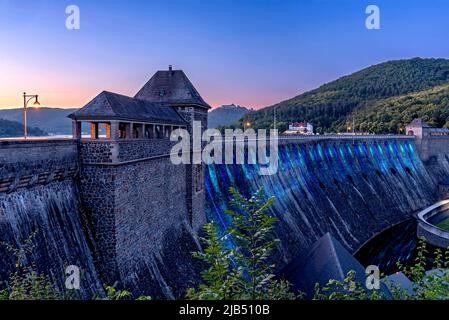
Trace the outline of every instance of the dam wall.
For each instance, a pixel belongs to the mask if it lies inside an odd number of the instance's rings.
[[[378,233],[393,225],[413,216],[414,213],[434,203],[438,197],[438,176],[428,169],[421,160],[417,151],[414,137],[398,136],[359,136],[353,137],[321,136],[300,138],[280,137],[278,154],[279,169],[276,174],[267,176],[261,175],[259,166],[250,164],[238,165],[215,164],[209,165],[206,175],[207,212],[209,220],[218,222],[223,231],[229,223],[228,217],[224,213],[230,198],[229,187],[234,186],[244,195],[249,196],[259,188],[263,188],[268,196],[275,196],[275,203],[270,212],[280,220],[276,233],[282,241],[282,247],[279,253],[280,265],[289,263],[292,258],[310,246],[328,231],[352,253]],[[447,160],[440,158],[440,174],[448,177],[449,173]]]
[[[421,138],[416,138],[416,147],[419,154],[420,158],[423,162],[430,173],[439,183],[443,182],[447,177],[447,173],[449,170],[448,164],[449,162],[449,136],[433,136],[429,135]]]
[[[118,283],[120,287],[130,289],[137,294],[150,295],[154,298],[184,298],[184,291],[199,281],[198,266],[191,256],[191,252],[200,249],[194,226],[199,223],[196,219],[200,219],[201,213],[196,213],[193,217],[188,214],[189,200],[186,181],[187,173],[187,165],[175,165],[171,163],[170,154],[173,143],[166,139],[136,139],[129,141],[114,141],[88,140],[80,141],[80,179],[82,203],[93,239],[96,262],[105,283],[111,284]]]
[[[70,265],[77,265],[82,273],[81,290],[74,295],[79,298],[88,298],[101,291],[102,287],[82,224],[79,191],[77,180],[79,169],[77,144],[70,140],[54,140],[50,141],[0,141],[0,280],[5,287],[10,279],[10,274],[15,271],[17,257],[8,250],[6,245],[27,251],[20,258],[27,269],[33,265],[40,271],[47,275],[62,292],[64,288],[65,276],[65,268]],[[32,246],[25,244],[32,234],[36,236],[31,238]]]
[[[102,291],[103,285],[113,285],[133,291],[136,295],[143,294],[150,295],[154,298],[184,298],[185,290],[199,282],[199,264],[191,258],[191,252],[201,248],[195,232],[205,221],[204,212],[189,214],[192,198],[188,196],[187,165],[172,165],[169,156],[173,143],[166,139],[135,139],[130,141],[80,140],[56,140],[0,141],[0,241],[18,248],[24,248],[27,237],[36,232],[32,252],[24,261],[26,266],[36,265],[64,291],[65,269],[69,264],[79,266],[83,275],[81,297],[86,298]],[[6,286],[11,273],[15,271],[15,258],[5,247],[0,245],[0,279]],[[198,195],[196,186],[190,194]]]
[[[86,140],[58,140],[0,141],[0,242],[24,249],[26,239],[35,232],[33,250],[23,259],[26,266],[34,265],[53,279],[60,289],[64,289],[65,269],[66,265],[78,265],[82,272],[80,297],[89,297],[100,291],[103,284],[114,285],[131,290],[136,294],[148,294],[156,298],[184,298],[185,289],[198,284],[201,267],[190,254],[200,248],[196,233],[205,220],[217,221],[223,231],[230,222],[224,212],[230,199],[229,188],[233,185],[247,197],[260,188],[276,199],[271,213],[280,219],[276,232],[283,245],[277,253],[281,267],[329,231],[352,253],[379,232],[412,216],[438,199],[438,185],[441,179],[449,176],[449,163],[444,142],[441,147],[436,140],[428,144],[427,156],[423,156],[421,145],[414,137],[396,136],[312,136],[307,137],[280,137],[278,154],[279,168],[275,175],[261,175],[258,164],[213,164],[204,166],[176,165],[171,163],[169,156],[173,143],[166,139],[134,139],[126,141]],[[0,282],[6,283],[15,268],[15,258],[4,245],[0,245]],[[206,212],[189,209],[206,207]],[[200,167],[205,169],[203,181]],[[206,193],[205,201],[199,201]]]

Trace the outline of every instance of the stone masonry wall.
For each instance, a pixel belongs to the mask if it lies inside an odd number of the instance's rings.
[[[95,262],[104,282],[111,285],[118,280],[117,277],[115,223],[115,200],[114,195],[115,185],[114,180],[116,168],[112,166],[98,165],[81,165],[80,178],[80,189],[83,212],[84,223],[87,227],[89,235],[93,242]]]
[[[204,177],[206,168],[206,164],[202,164],[191,167],[192,171],[191,198],[191,205],[192,225],[195,230],[199,231],[206,222],[205,207],[205,200]],[[208,122],[207,112],[202,109],[197,108],[194,114],[194,121],[201,121],[202,125],[202,131],[206,130],[208,126],[207,124]]]
[[[205,164],[186,167],[187,168],[185,180],[186,184],[187,196],[186,198],[189,217],[190,222],[193,228],[198,231],[206,222],[205,209],[205,196],[203,184],[204,178]],[[202,132],[207,129],[208,119],[207,112],[204,108],[194,107],[186,107],[178,110],[188,124],[188,130],[193,137],[193,131],[192,127],[193,121],[201,121]],[[203,177],[199,182],[198,179],[199,175]]]
[[[139,292],[167,298],[182,297],[182,293],[187,287],[192,285],[197,274],[192,266],[191,252],[198,249],[191,231],[188,220],[186,202],[186,185],[184,179],[186,172],[186,165],[172,165],[168,157],[162,157],[158,159],[153,159],[121,166],[117,170],[115,180],[115,203],[116,231],[117,243],[116,247],[118,268],[123,286],[131,288]]]
[[[21,188],[30,188],[34,186],[47,184],[53,181],[61,181],[65,179],[75,177],[78,171],[78,159],[77,144],[71,140],[40,140],[18,141],[6,140],[0,142],[0,193],[5,192],[9,193]]]
[[[416,139],[416,143],[419,155],[424,164],[431,174],[434,179],[439,183],[443,182],[447,177],[447,172],[449,172],[449,136],[427,136],[420,139]]]
[[[129,288],[138,294],[150,294],[154,297],[165,298],[182,297],[186,288],[192,286],[197,280],[198,273],[191,258],[191,252],[198,249],[197,240],[188,220],[186,181],[187,165],[172,165],[169,155],[172,144],[166,139],[142,140],[121,141],[81,141],[81,191],[86,220],[95,243],[96,262],[105,282],[112,284],[118,281],[123,288]]]

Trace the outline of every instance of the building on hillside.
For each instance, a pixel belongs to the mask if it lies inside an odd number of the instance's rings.
[[[290,123],[289,126],[288,130],[283,133],[285,134],[297,134],[312,135],[313,133],[313,125],[307,122],[292,122],[294,123]]]
[[[411,136],[415,136],[422,139],[423,137],[430,136],[449,136],[449,129],[443,128],[434,128],[430,126],[423,120],[419,118],[413,120],[410,124],[406,126],[406,134]]]

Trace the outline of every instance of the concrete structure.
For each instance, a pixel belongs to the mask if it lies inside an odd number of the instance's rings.
[[[448,232],[437,227],[429,221],[434,217],[441,213],[449,210],[449,200],[442,200],[417,214],[418,220],[418,224],[417,233],[418,237],[424,237],[428,243],[441,248],[445,249],[449,247],[449,232]]]
[[[59,182],[68,179],[72,179],[76,177],[79,169],[77,160],[78,154],[76,143],[70,140],[32,141],[22,141],[6,140],[0,142],[0,193],[11,193],[22,188],[30,188],[41,185],[46,185],[54,181]]]
[[[407,135],[415,136],[420,139],[424,137],[435,136],[449,136],[449,129],[443,128],[434,128],[430,126],[424,121],[418,118],[413,120],[410,124],[406,126],[406,131]]]
[[[416,140],[415,145],[421,159],[428,169],[428,170],[432,172],[434,176],[438,178],[438,184],[441,184],[447,177],[446,173],[447,169],[440,164],[445,162],[447,158],[449,147],[449,129],[441,128],[433,128],[431,127],[421,119],[415,119],[406,128],[406,132],[408,136],[415,136]]]
[[[194,120],[201,121],[201,130],[207,129],[207,112],[210,106],[201,98],[182,70],[173,70],[170,65],[169,70],[157,72],[133,98],[109,92],[103,92],[82,108],[69,116],[73,121],[73,136],[79,142],[81,198],[89,228],[93,238],[98,268],[106,282],[111,283],[120,280],[124,287],[150,287],[154,284],[147,281],[146,271],[164,246],[167,237],[172,237],[177,243],[174,227],[184,223],[196,233],[206,221],[204,209],[203,165],[173,165],[169,157],[173,143],[169,139],[172,131],[179,128],[188,129],[191,133]],[[82,139],[81,130],[83,121],[91,124],[91,134],[89,139]],[[99,127],[105,125],[106,133],[104,138],[99,137]]]
[[[313,133],[313,125],[307,122],[294,122],[290,124],[288,130],[283,133],[285,134],[297,134],[312,135]]]
[[[103,286],[94,264],[88,236],[83,227],[82,212],[79,194],[79,163],[77,142],[70,140],[34,140],[20,141],[6,140],[0,142],[0,242],[9,244],[16,248],[21,248],[34,232],[32,239],[33,249],[22,257],[24,263],[35,266],[35,270],[46,274],[61,291],[65,289],[64,268],[68,265],[77,265],[83,273],[81,290],[73,293],[75,298],[89,298],[103,291]],[[5,246],[0,245],[0,282],[2,286],[9,280],[12,272],[16,271],[16,257],[7,250]]]
[[[199,269],[191,253],[199,248],[195,232],[206,218],[201,208],[203,195],[202,176],[193,181],[187,165],[173,166],[167,157],[172,144],[167,137],[115,138],[111,126],[111,136],[91,139],[58,140],[0,141],[0,188],[0,241],[10,242],[12,235],[18,235],[17,246],[37,227],[45,233],[38,243],[37,254],[41,261],[51,261],[42,270],[63,277],[60,266],[68,263],[83,266],[82,270],[89,274],[91,281],[81,283],[96,288],[95,273],[89,266],[84,267],[82,260],[92,252],[103,284],[119,283],[134,292],[150,294],[155,298],[183,298],[186,288],[194,286],[198,282]],[[431,181],[426,182],[424,173],[409,171],[414,168],[424,171],[418,158],[415,164],[405,161],[395,171],[380,173],[381,167],[369,164],[379,156],[376,152],[380,147],[385,157],[389,150],[388,145],[405,146],[414,144],[416,137],[380,135],[351,137],[347,136],[299,136],[280,138],[280,145],[292,150],[304,150],[309,163],[303,172],[313,172],[321,180],[308,184],[317,200],[323,198],[321,192],[332,198],[337,208],[343,208],[340,217],[327,207],[320,208],[318,203],[309,206],[301,190],[293,187],[289,196],[276,202],[286,201],[280,210],[280,234],[286,247],[285,263],[302,248],[310,247],[323,230],[332,230],[334,236],[346,238],[344,245],[351,253],[375,234],[409,216],[411,212],[427,206],[438,186]],[[253,178],[284,181],[301,175],[299,166],[293,166],[285,159],[287,168],[280,169],[277,176]],[[353,168],[354,173],[335,177],[334,171],[339,167],[337,158],[347,153],[345,168]],[[7,263],[0,261],[0,277],[7,277],[14,266],[13,260]],[[297,211],[306,213],[308,223],[292,218]],[[359,207],[368,206],[354,215],[348,211],[351,207]],[[117,98],[115,94],[102,93],[110,102]],[[305,206],[299,211],[294,202],[294,196]],[[73,117],[78,121],[91,122],[99,121],[95,119]],[[418,182],[435,186],[420,189]],[[364,196],[365,205],[359,201],[358,191]],[[350,156],[360,152],[354,164]],[[133,118],[132,122],[141,123],[146,119]],[[71,227],[84,225],[84,234],[77,228]],[[34,199],[42,199],[43,204],[36,205]],[[0,247],[0,257],[8,257],[7,253],[2,252]],[[423,198],[415,197],[417,188]],[[119,122],[131,121],[127,119],[115,119]],[[188,185],[191,193],[196,197],[189,197]],[[363,163],[363,172],[357,163]],[[42,223],[44,215],[49,222]],[[176,125],[189,127],[189,123]],[[104,122],[116,120],[103,118]],[[59,257],[56,262],[51,259],[55,256]],[[64,251],[56,256],[57,250]]]

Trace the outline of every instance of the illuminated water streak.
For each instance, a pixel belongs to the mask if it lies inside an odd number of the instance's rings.
[[[421,207],[425,201],[432,201],[435,189],[429,176],[415,151],[413,143],[409,141],[397,141],[393,139],[379,142],[363,141],[353,141],[287,144],[279,146],[279,169],[277,174],[270,176],[260,175],[260,165],[212,165],[213,169],[207,170],[206,180],[209,184],[207,195],[207,213],[209,220],[219,221],[223,228],[229,221],[224,212],[227,207],[230,195],[228,189],[233,186],[243,194],[248,196],[259,188],[264,188],[268,196],[274,196],[277,200],[271,212],[281,220],[279,235],[287,245],[284,249],[284,255],[292,254],[302,246],[306,246],[328,231],[355,250],[371,233],[386,227],[388,223],[399,222]]]

